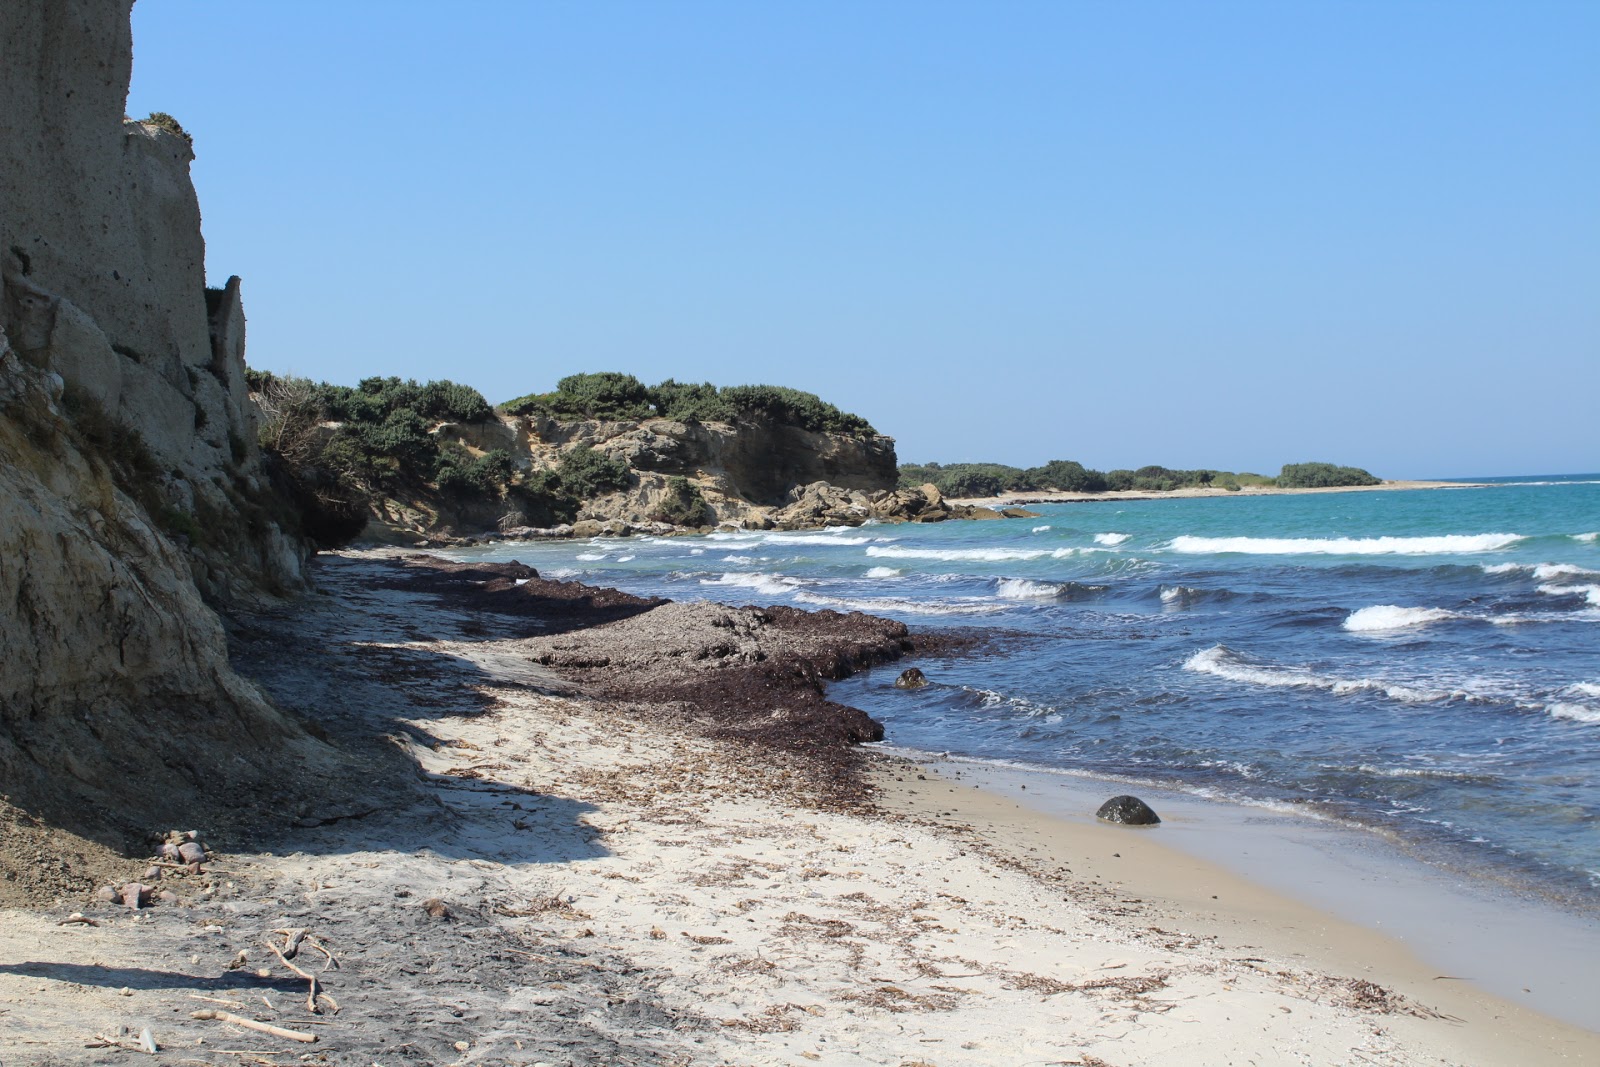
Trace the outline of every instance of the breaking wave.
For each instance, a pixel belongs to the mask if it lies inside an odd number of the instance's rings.
[[[949,562],[967,561],[984,562],[1000,562],[1033,560],[1048,557],[1060,559],[1073,555],[1071,548],[1051,550],[1040,549],[988,548],[962,549],[923,549],[874,546],[867,547],[866,554],[875,557],[909,559],[922,559]]]
[[[700,579],[701,585],[749,588],[766,595],[775,596],[788,596],[807,583],[797,578],[761,573],[726,573],[716,578]]]
[[[849,598],[806,592],[795,592],[794,597],[796,602],[839,610],[887,614],[904,614],[936,616],[996,614],[1008,610],[1007,606],[980,599],[927,600],[906,598],[873,597]]]
[[[1343,629],[1352,632],[1386,632],[1423,626],[1438,622],[1469,617],[1458,612],[1439,608],[1405,607],[1390,605],[1374,605],[1351,612],[1342,625]]]
[[[870,568],[865,572],[864,577],[871,579],[879,579],[895,577],[902,575],[903,571],[898,568],[880,566]]]
[[[1105,591],[1106,586],[1089,586],[1074,582],[1049,582],[1015,578],[999,579],[996,584],[996,595],[1002,599],[1017,600],[1073,600],[1088,599]]]
[[[1319,538],[1202,537],[1182,534],[1173,539],[1168,547],[1173,551],[1189,554],[1232,553],[1266,555],[1314,554],[1333,555],[1369,555],[1392,554],[1415,555],[1473,553],[1501,550],[1524,539],[1522,535],[1507,533],[1488,533],[1472,535],[1444,535],[1427,537]]]
[[[1537,587],[1540,593],[1557,596],[1582,596],[1590,606],[1600,607],[1600,584],[1544,584]]]
[[[1116,546],[1128,541],[1131,535],[1123,533],[1113,532],[1094,534],[1093,539],[1095,543],[1107,546]]]
[[[1377,693],[1403,703],[1431,703],[1454,699],[1482,699],[1462,690],[1446,690],[1406,686],[1381,679],[1367,678],[1347,679],[1318,674],[1308,669],[1252,662],[1226,646],[1217,645],[1193,654],[1184,664],[1184,669],[1235,681],[1264,686],[1314,689],[1326,691],[1339,695],[1368,692]]]

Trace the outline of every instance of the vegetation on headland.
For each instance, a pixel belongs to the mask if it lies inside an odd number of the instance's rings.
[[[666,418],[684,422],[736,422],[740,417],[761,416],[811,431],[866,435],[877,433],[867,420],[842,410],[811,393],[782,386],[758,385],[719,387],[712,384],[679,383],[670,378],[652,387],[629,374],[614,372],[577,373],[560,379],[554,392],[522,396],[499,406],[506,414],[571,419],[639,420],[649,418]]]
[[[446,380],[423,383],[392,377],[370,377],[351,387],[249,370],[247,380],[259,413],[259,439],[274,475],[301,512],[299,525],[323,548],[344,544],[359,535],[375,505],[387,500],[418,504],[488,525],[517,512],[528,525],[545,526],[574,521],[585,502],[631,485],[634,474],[623,460],[582,444],[566,453],[554,469],[522,469],[506,450],[471,450],[444,428],[488,422],[497,413],[476,389]],[[500,407],[503,414],[569,421],[596,419],[631,421],[660,416],[685,422],[708,421],[734,422],[751,415],[814,431],[864,435],[876,433],[868,422],[806,392],[778,386],[719,387],[666,381],[650,388],[629,374],[604,372],[567,376],[552,393],[525,396]],[[709,510],[701,492],[685,478],[671,478],[653,520],[682,525],[700,525]]]
[[[498,449],[479,454],[433,432],[442,423],[477,423],[491,419],[494,411],[478,391],[451,381],[418,382],[390,377],[365,379],[353,388],[251,370],[248,381],[259,412],[258,437],[273,466],[292,491],[302,511],[307,534],[322,547],[344,544],[360,534],[375,499],[426,500],[439,505],[486,514],[514,509],[547,521],[566,521],[577,512],[581,499],[564,484],[562,472],[519,472],[510,454]],[[586,489],[605,477],[585,470],[573,472]]]
[[[1133,470],[1121,469],[1104,472],[1088,468],[1074,461],[1054,460],[1039,467],[1022,468],[996,463],[904,464],[899,467],[899,483],[904,489],[932,483],[945,496],[957,498],[990,497],[1012,492],[1053,491],[1092,493],[1131,490],[1162,493],[1189,487],[1219,488],[1234,492],[1246,487],[1317,488],[1382,484],[1381,480],[1363,469],[1318,462],[1285,465],[1278,476],[1204,469],[1184,470],[1152,465]]]

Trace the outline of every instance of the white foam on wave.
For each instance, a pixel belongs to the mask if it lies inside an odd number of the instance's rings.
[[[826,545],[853,546],[866,544],[876,541],[891,541],[895,538],[877,538],[869,536],[838,536],[825,533],[799,533],[791,534],[781,533],[767,534],[758,543],[765,545]],[[847,530],[853,528],[843,527]]]
[[[1480,772],[1428,767],[1385,767],[1368,764],[1360,764],[1354,769],[1358,772],[1377,777],[1396,779],[1447,780],[1472,783],[1479,782],[1492,782],[1498,780],[1498,775]]]
[[[1016,560],[1041,560],[1047,556],[1061,561],[1073,554],[1075,549],[903,549],[879,545],[868,545],[866,554],[893,560],[937,560],[947,563],[1007,563]]]
[[[1544,581],[1566,577],[1600,577],[1600,571],[1569,564],[1543,563],[1536,566],[1532,569],[1533,578]]]
[[[1484,573],[1491,575],[1514,573],[1529,569],[1527,564],[1509,562],[1496,564],[1481,564],[1480,566]]]
[[[598,561],[606,559],[608,554],[604,552],[589,552],[576,555],[575,559],[581,561],[589,562]]]
[[[1050,525],[1040,525],[1032,528],[1031,532],[1035,534],[1048,531],[1054,528]]]
[[[625,563],[634,560],[637,556],[630,554],[628,555],[622,555],[617,558],[616,562],[621,563]]]
[[[1578,682],[1566,687],[1562,691],[1563,695],[1575,697],[1583,697],[1600,698],[1600,684],[1585,682]]]
[[[1057,598],[1063,590],[1063,586],[1057,583],[1045,582],[1016,578],[1008,578],[998,580],[996,587],[996,595],[1003,599],[1022,600]]]
[[[1570,595],[1583,596],[1590,605],[1600,607],[1600,584],[1544,584],[1537,587],[1537,591],[1549,595]]]
[[[1600,531],[1572,535],[1573,539],[1580,542],[1593,543],[1600,539]]]
[[[1458,690],[1427,689],[1396,684],[1382,679],[1367,678],[1347,679],[1318,674],[1306,668],[1251,663],[1226,646],[1217,645],[1194,654],[1184,663],[1184,669],[1244,683],[1282,688],[1303,688],[1323,690],[1339,695],[1366,692],[1379,693],[1402,703],[1429,703],[1453,699],[1473,699],[1473,694]]]
[[[806,592],[796,592],[793,597],[797,602],[828,608],[874,613],[928,615],[933,616],[994,614],[1008,610],[1005,606],[979,600],[924,600],[905,598],[873,597],[849,598]]]
[[[979,698],[980,706],[985,709],[1004,707],[1019,711],[1031,718],[1043,718],[1045,722],[1053,724],[1062,721],[1057,708],[1051,705],[1039,704],[1020,696],[1010,695],[994,690],[964,685],[961,688],[968,693]]]
[[[1203,597],[1207,591],[1193,587],[1179,585],[1177,586],[1164,586],[1160,587],[1159,599],[1163,604],[1174,605],[1183,605],[1191,603]]]
[[[1107,546],[1115,546],[1120,545],[1129,540],[1131,535],[1123,533],[1112,532],[1095,534],[1093,538],[1095,543]]]
[[[903,573],[901,569],[890,567],[879,566],[870,568],[865,572],[864,577],[871,579],[881,579],[894,577],[898,577]]]
[[[1476,553],[1500,550],[1524,539],[1522,535],[1507,533],[1487,533],[1471,535],[1443,535],[1427,537],[1309,538],[1207,537],[1180,534],[1167,546],[1173,551],[1190,554],[1232,553],[1266,555],[1370,555],[1393,554],[1414,555]]]
[[[1589,707],[1584,705],[1568,703],[1553,703],[1546,706],[1546,710],[1552,717],[1587,723],[1600,723],[1600,709]]]
[[[800,587],[806,583],[799,579],[785,576],[762,573],[730,572],[714,578],[700,580],[702,585],[750,588],[766,595],[777,596],[791,595]]]
[[[758,558],[739,554],[730,554],[721,558],[722,562],[732,562],[746,564],[757,563]]]
[[[1406,607],[1391,605],[1374,605],[1352,612],[1341,625],[1348,632],[1385,632],[1413,628],[1438,622],[1469,617],[1458,612],[1440,608]]]

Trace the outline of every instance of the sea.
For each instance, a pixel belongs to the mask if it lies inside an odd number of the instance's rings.
[[[1000,765],[1085,775],[1331,822],[1378,834],[1440,867],[1502,882],[1593,915],[1600,906],[1600,480],[1600,474],[1488,479],[1451,488],[1033,504],[1037,518],[842,527],[813,532],[719,532],[698,536],[503,543],[451,551],[456,558],[523,561],[544,574],[672,598],[866,612],[901,619],[918,632],[961,627],[984,635],[976,654],[906,660],[834,684],[830,696],[879,718],[892,745]],[[920,666],[932,684],[909,692],[892,684],[907,665]]]

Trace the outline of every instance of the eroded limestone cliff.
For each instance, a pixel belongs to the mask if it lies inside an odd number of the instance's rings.
[[[198,203],[187,172],[192,149],[183,133],[123,118],[131,64],[130,0],[51,0],[0,6],[0,470],[0,793],[30,812],[73,823],[106,841],[175,822],[224,796],[238,803],[292,759],[314,768],[322,749],[230,669],[222,624],[210,604],[251,600],[304,586],[302,542],[275,516],[244,381],[244,322],[238,279],[207,292]]]

